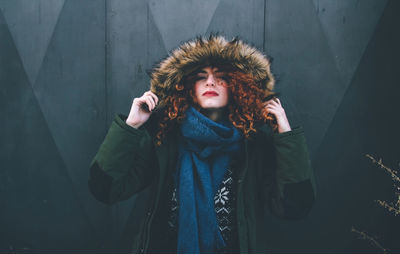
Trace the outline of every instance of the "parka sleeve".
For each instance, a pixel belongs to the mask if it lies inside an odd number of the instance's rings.
[[[276,162],[276,184],[269,201],[271,210],[279,217],[286,219],[299,219],[305,217],[309,212],[316,198],[316,187],[312,165],[310,160],[303,128],[300,126],[296,126],[291,131],[280,133],[272,133],[272,139]]]
[[[154,150],[151,138],[145,124],[136,129],[125,123],[126,116],[121,114],[117,114],[114,119],[106,135],[104,140],[92,161],[90,165],[90,174],[88,184],[90,190],[96,199],[107,204],[111,204],[119,201],[128,199],[134,194],[149,186],[155,176],[156,170]]]

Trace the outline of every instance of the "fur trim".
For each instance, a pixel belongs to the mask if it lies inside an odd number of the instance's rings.
[[[150,90],[156,94],[159,98],[159,103],[163,105],[163,100],[169,95],[176,92],[176,84],[180,83],[184,76],[192,72],[200,67],[204,67],[210,64],[218,65],[219,64],[229,64],[241,71],[252,76],[260,88],[265,91],[265,96],[271,94],[274,88],[275,80],[270,70],[270,61],[262,52],[244,42],[236,37],[229,41],[219,35],[210,35],[207,39],[200,36],[192,40],[187,41],[181,44],[178,48],[174,50],[154,68],[151,74],[151,85]]]

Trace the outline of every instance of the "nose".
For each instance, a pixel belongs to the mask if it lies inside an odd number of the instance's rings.
[[[214,86],[216,85],[216,81],[213,75],[209,75],[206,82],[206,86]]]

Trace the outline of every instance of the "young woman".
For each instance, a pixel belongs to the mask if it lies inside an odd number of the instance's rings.
[[[280,100],[273,96],[274,80],[268,59],[258,50],[237,39],[228,41],[221,36],[211,35],[208,39],[200,37],[183,44],[153,69],[150,90],[134,100],[128,116],[120,114],[116,116],[104,141],[92,162],[89,183],[90,190],[98,200],[110,204],[126,199],[148,187],[151,191],[147,206],[147,215],[140,219],[139,229],[133,239],[133,253],[267,253],[263,222],[265,207],[278,217],[289,219],[298,219],[306,216],[315,199],[315,188],[312,169],[302,126],[291,128]]]

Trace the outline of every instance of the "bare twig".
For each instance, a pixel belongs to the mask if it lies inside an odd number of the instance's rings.
[[[400,182],[400,178],[397,171],[390,168],[386,166],[382,163],[382,159],[380,158],[378,162],[372,155],[366,154],[366,158],[367,157],[371,159],[373,163],[377,164],[382,168],[384,168],[390,175],[391,173],[392,180],[396,182]]]
[[[360,231],[354,228],[354,225],[351,230],[353,232],[357,233],[361,239],[368,240],[374,247],[378,248],[383,251],[383,253],[387,254],[389,250],[385,248],[374,238],[370,236],[365,232],[364,231]]]
[[[400,179],[399,174],[397,171],[390,168],[386,166],[382,163],[382,159],[377,160],[372,156],[366,153],[366,157],[371,158],[372,162],[378,165],[382,168],[386,170],[391,176],[391,177],[394,182],[394,188],[398,191],[394,193],[396,194],[397,199],[395,203],[391,202],[389,203],[386,201],[377,200],[375,201],[390,212],[394,213],[395,217],[396,216],[400,214],[400,187],[396,185],[396,183],[400,183]]]
[[[387,201],[376,200],[377,203],[381,205],[381,206],[385,208],[390,212],[394,213],[395,217],[396,216],[400,214],[399,202],[398,200],[395,204],[386,202]]]

